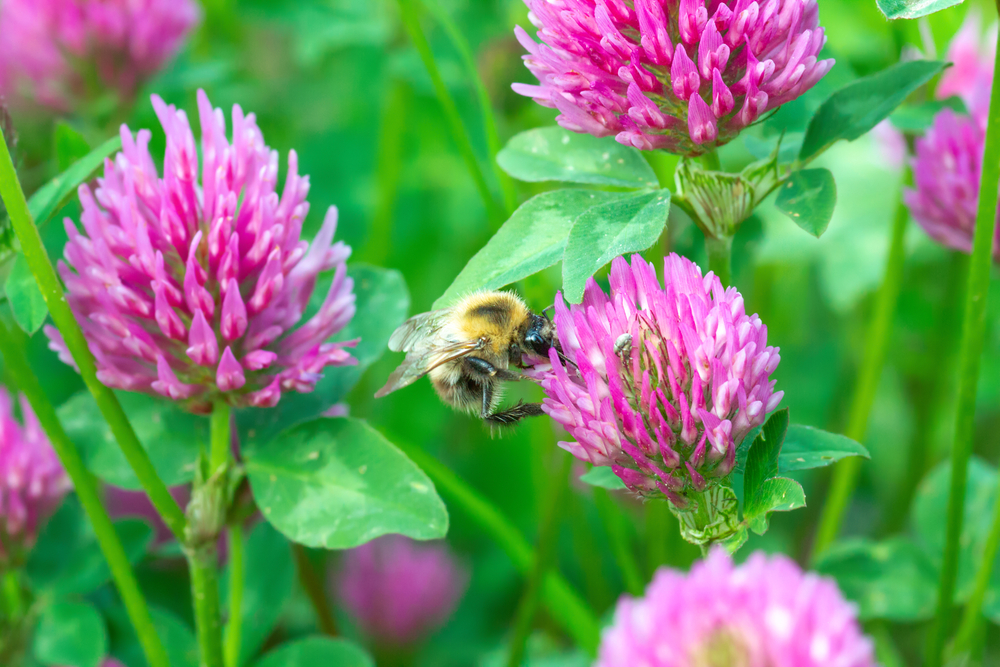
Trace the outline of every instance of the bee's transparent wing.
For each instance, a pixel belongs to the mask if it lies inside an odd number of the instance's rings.
[[[438,332],[442,326],[449,309],[443,309],[422,313],[411,317],[394,331],[388,342],[389,349],[395,352],[409,352],[417,348],[431,345],[436,338]]]
[[[463,341],[437,346],[431,343],[409,351],[405,359],[395,371],[389,377],[386,384],[374,396],[379,398],[411,384],[442,364],[466,356],[480,347],[479,341]]]

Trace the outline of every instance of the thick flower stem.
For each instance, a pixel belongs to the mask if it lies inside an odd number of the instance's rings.
[[[935,624],[930,635],[926,663],[928,667],[938,667],[942,664],[944,648],[952,616],[954,591],[956,583],[969,460],[972,448],[977,388],[986,328],[986,313],[1000,174],[1000,74],[993,79],[972,254],[969,271],[960,351],[958,392],[955,433],[951,458],[951,482],[947,514],[947,525]],[[992,562],[984,562],[982,566],[988,579]],[[1000,49],[996,49],[996,62],[1000,64]]]
[[[245,584],[244,545],[242,525],[239,521],[233,521],[229,527],[228,536],[229,585],[228,616],[224,634],[224,657],[225,667],[238,667],[240,654],[242,623],[242,610],[243,592]]]
[[[16,339],[17,334],[8,330],[0,319],[0,351],[9,374],[19,389],[27,398],[39,422],[49,439],[73,485],[82,506],[87,515],[130,619],[150,667],[169,667],[167,654],[153,625],[149,610],[123,547],[110,518],[101,501],[95,480],[86,469],[82,457],[64,430],[53,407],[28,363],[22,347]]]
[[[909,215],[901,193],[895,214],[883,281],[876,298],[866,338],[866,346],[850,409],[845,435],[857,441],[863,440],[866,434],[868,423],[884,364],[894,316],[903,278],[905,259],[905,236]],[[856,483],[862,459],[858,457],[850,457],[835,465],[830,490],[825,501],[812,553],[814,559],[823,553],[836,538]],[[904,174],[903,187],[911,181],[911,174],[908,168]]]
[[[222,400],[216,400],[213,406],[210,422],[210,443],[209,466],[205,478],[196,478],[193,496],[188,511],[191,518],[185,545],[190,570],[194,616],[200,652],[200,667],[224,667],[224,660],[217,565],[218,558],[216,546],[220,527],[226,514],[228,490],[227,475],[231,441],[230,418],[231,408]],[[230,609],[231,615],[239,615],[240,609]],[[240,587],[240,582],[233,581],[232,586]]]
[[[439,71],[434,55],[420,24],[418,0],[399,0],[401,18],[406,29],[425,66],[445,115],[453,139],[463,158],[484,203],[490,219],[494,221],[496,228],[506,218],[503,207],[497,204],[490,190],[473,149],[469,134],[463,123],[455,103]]]
[[[529,574],[535,559],[530,545],[520,533],[498,510],[450,470],[425,451],[402,442],[400,438],[393,438],[394,442],[433,480],[439,492],[460,508],[504,549],[518,570],[525,574]],[[550,615],[574,640],[579,646],[593,656],[598,648],[600,627],[597,617],[565,579],[554,570],[550,570],[544,577],[541,596]]]
[[[0,131],[0,194],[28,264],[42,293],[51,316],[75,362],[85,383],[93,396],[129,464],[165,523],[179,540],[183,540],[185,525],[184,514],[158,475],[113,392],[97,379],[95,362],[82,331],[67,302],[60,282],[42,244],[41,238],[30,213],[6,144]]]
[[[971,650],[979,626],[982,621],[981,613],[986,594],[989,587],[994,565],[1000,544],[1000,496],[995,503],[993,520],[980,561],[980,566],[976,574],[973,592],[968,601],[963,614],[961,622],[954,641],[953,651],[956,657]]]
[[[538,606],[541,593],[541,584],[544,577],[551,568],[555,555],[555,547],[558,540],[559,523],[564,507],[563,497],[567,489],[572,465],[573,457],[560,451],[563,460],[559,469],[553,477],[543,515],[538,528],[538,542],[532,566],[524,592],[515,614],[514,629],[507,663],[508,667],[520,667]]]
[[[715,273],[719,278],[724,287],[729,287],[731,280],[731,271],[732,237],[716,238],[706,235],[705,240],[709,269]]]

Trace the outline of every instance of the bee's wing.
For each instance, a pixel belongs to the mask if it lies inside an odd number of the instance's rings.
[[[409,352],[404,360],[396,370],[391,374],[386,383],[375,395],[377,399],[411,384],[435,368],[450,361],[466,356],[480,347],[479,341],[462,341],[438,346],[431,343]]]
[[[426,346],[429,341],[433,341],[441,327],[449,309],[443,309],[422,313],[411,317],[394,331],[388,342],[389,349],[395,352],[409,352],[419,347]]]

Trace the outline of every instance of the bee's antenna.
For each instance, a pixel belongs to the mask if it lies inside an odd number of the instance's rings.
[[[572,360],[567,357],[562,351],[556,348],[557,355],[563,363],[571,365],[578,370],[579,368],[577,364]]]
[[[551,321],[551,317],[548,315],[549,311],[554,310],[554,305],[549,305],[541,311],[544,316],[550,321]]]

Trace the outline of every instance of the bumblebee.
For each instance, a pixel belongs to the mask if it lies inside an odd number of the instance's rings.
[[[470,294],[450,308],[423,313],[410,318],[393,333],[388,344],[390,350],[407,353],[404,361],[390,376],[385,386],[374,395],[378,398],[405,387],[427,374],[440,399],[456,408],[471,412],[478,410],[480,418],[493,425],[511,425],[525,417],[543,414],[540,403],[520,403],[500,411],[501,382],[521,380],[524,376],[516,369],[523,369],[523,355],[528,354],[547,357],[551,348],[559,349],[554,325],[547,317],[534,314],[515,293],[501,291],[484,291]]]

